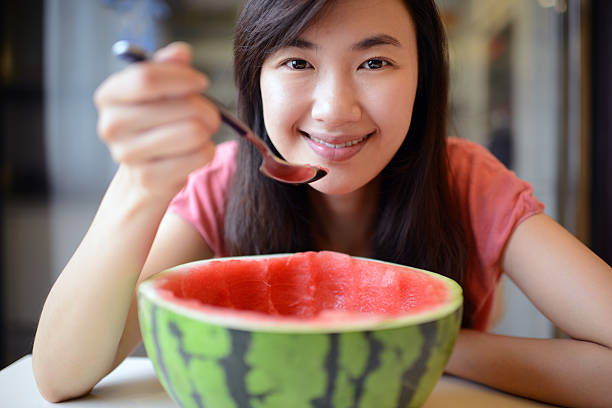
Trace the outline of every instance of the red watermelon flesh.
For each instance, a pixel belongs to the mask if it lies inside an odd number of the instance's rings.
[[[196,308],[204,305],[257,312],[269,315],[309,318],[318,316],[323,312],[352,312],[394,315],[419,312],[444,303],[449,296],[447,284],[421,271],[391,264],[370,261],[330,251],[300,253],[284,256],[260,258],[249,258],[207,262],[187,269],[182,273],[169,275],[164,279],[160,279],[158,288],[163,290],[164,296]]]
[[[315,284],[312,279],[311,264],[311,256],[307,253],[299,253],[289,258],[285,257],[275,258],[269,258],[269,274],[270,294],[272,303],[277,312],[282,315],[293,316],[301,316],[308,317],[314,314],[313,306],[314,302],[313,296],[315,288]]]
[[[352,311],[356,310],[355,299],[355,294],[356,274],[357,266],[354,259],[347,255],[333,252],[322,252],[318,253],[308,253],[312,258],[312,268],[311,273],[315,285],[314,304],[315,313],[326,310]]]
[[[398,280],[399,298],[399,302],[398,306],[400,311],[408,311],[419,312],[438,304],[446,298],[447,294],[447,287],[438,281],[432,282],[428,275],[424,273],[409,274],[409,279],[402,275]]]
[[[234,308],[242,310],[248,310],[270,314],[274,314],[270,302],[270,286],[268,282],[268,264],[252,260],[246,262],[239,260],[222,262],[221,274],[224,276],[224,282],[227,286],[231,304]],[[213,279],[210,283],[215,286],[216,282]],[[223,281],[219,283],[223,287]]]
[[[169,279],[166,284],[172,286],[167,288],[176,294],[180,293],[182,298],[191,299],[195,299],[204,304],[222,307],[233,307],[225,279],[224,270],[225,268],[224,263],[213,261],[210,268],[193,268],[189,270],[190,276],[183,279]],[[210,283],[215,281],[215,285]],[[176,290],[180,287],[179,291]]]
[[[377,313],[387,313],[392,314],[400,311],[400,291],[398,282],[402,279],[397,277],[397,272],[394,268],[390,268],[384,264],[373,263],[367,268],[363,268],[356,283],[357,287],[356,300],[358,310],[365,312]]]

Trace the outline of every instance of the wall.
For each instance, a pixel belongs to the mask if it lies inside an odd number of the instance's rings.
[[[561,68],[562,38],[562,14],[553,7],[543,7],[542,2],[506,0],[455,0],[448,3],[438,1],[453,18],[449,22],[449,44],[451,68],[451,85],[454,126],[457,135],[491,147],[492,128],[498,118],[491,114],[491,101],[498,98],[495,87],[505,86],[490,82],[492,53],[495,41],[505,29],[510,32],[509,65],[509,127],[511,134],[511,169],[520,177],[533,185],[535,194],[546,206],[546,213],[553,218],[558,219],[558,174],[561,137],[561,105],[562,95]],[[554,332],[553,326],[531,303],[513,282],[503,276],[500,291],[504,314],[494,329],[496,333],[535,337],[551,337]]]

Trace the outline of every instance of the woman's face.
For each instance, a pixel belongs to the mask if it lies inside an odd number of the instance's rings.
[[[284,158],[291,162],[315,164],[329,169],[329,175],[310,185],[326,194],[343,194],[357,190],[373,179],[391,160],[406,136],[410,123],[417,85],[418,61],[415,29],[409,13],[401,0],[338,0],[291,45],[275,52],[266,59],[261,70],[261,88],[265,125],[272,142]]]

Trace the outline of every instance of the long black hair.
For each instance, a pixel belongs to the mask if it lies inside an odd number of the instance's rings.
[[[373,258],[427,269],[448,276],[463,285],[469,246],[451,186],[446,142],[449,76],[446,35],[434,0],[405,0],[405,4],[414,22],[417,37],[418,57],[418,84],[410,128],[399,150],[381,173],[380,194],[375,231],[371,243]],[[257,169],[261,160],[256,150],[248,143],[240,141],[237,165],[225,220],[225,243],[230,255],[246,255],[313,250],[311,215],[306,186],[297,186],[280,183],[261,175]],[[238,90],[238,114],[274,149],[264,125],[259,78],[264,60],[274,51],[293,42],[334,0],[247,0],[236,26],[234,45],[235,78]],[[473,302],[466,298],[464,325],[468,326]]]

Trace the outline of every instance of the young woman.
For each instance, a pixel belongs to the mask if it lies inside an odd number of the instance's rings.
[[[241,141],[214,146],[210,139],[221,123],[216,108],[200,94],[207,86],[206,78],[190,66],[190,48],[178,42],[159,51],[151,63],[135,64],[111,76],[96,92],[100,134],[120,166],[84,239],[52,289],[43,310],[33,350],[33,367],[40,391],[47,400],[59,401],[86,393],[129,354],[140,341],[134,295],[137,282],[171,265],[217,256],[329,249],[412,265],[442,273],[461,282],[465,293],[465,319],[446,372],[517,394],[567,406],[612,406],[612,269],[546,215],[528,185],[517,178],[482,148],[466,141],[446,138],[448,71],[444,32],[433,0],[337,0],[333,1],[249,0],[237,24],[235,43],[235,69],[239,95],[239,112],[245,121],[287,160],[328,167],[329,175],[307,186],[293,186],[271,181],[257,171],[260,158],[250,145]],[[537,307],[571,338],[540,340],[498,336],[486,332],[495,288],[502,272],[512,278]]]

